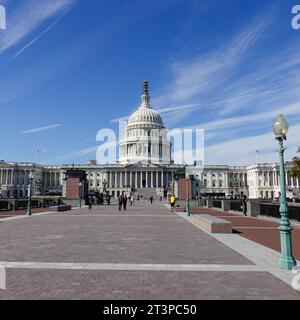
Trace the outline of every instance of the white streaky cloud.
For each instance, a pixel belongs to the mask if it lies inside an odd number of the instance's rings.
[[[274,11],[272,6],[270,9],[259,14],[244,30],[240,32],[228,43],[220,49],[211,53],[200,54],[190,59],[175,62],[172,66],[173,80],[167,87],[167,92],[172,92],[163,96],[158,100],[164,103],[185,101],[208,91],[211,91],[227,81],[231,71],[238,66],[240,60],[246,52],[252,48],[261,37],[265,30],[270,26],[273,21],[273,17]]]
[[[89,154],[96,153],[97,149],[100,146],[92,146],[94,147],[90,147],[78,150],[71,153],[66,154],[46,161],[44,161],[44,163],[48,163],[56,161],[65,161],[75,159]]]
[[[269,133],[255,136],[236,139],[213,145],[207,146],[205,149],[205,159],[206,163],[216,164],[219,163],[226,163],[234,165],[250,165],[257,162],[262,163],[278,162],[278,144],[272,132]],[[297,149],[300,144],[300,123],[290,128],[285,146],[287,147],[285,154],[285,160],[291,160],[296,154]],[[260,150],[262,153],[258,156],[255,150]]]
[[[0,53],[16,45],[27,36],[43,23],[43,22],[65,10],[74,4],[76,2],[73,0],[26,0],[21,4],[19,5],[15,11],[11,13],[7,22],[7,29],[0,39]]]
[[[12,58],[13,59],[15,59],[17,57],[27,49],[35,43],[43,36],[48,32],[55,27],[58,22],[73,8],[71,7],[70,7],[59,17],[48,27],[42,31],[39,35],[30,41],[15,54]]]
[[[116,149],[119,145],[119,141],[114,141],[116,142],[111,142],[109,143],[105,142],[99,143],[99,145],[91,147],[80,149],[73,152],[68,153],[46,161],[43,163],[50,163],[56,161],[64,161],[76,159],[90,154],[94,154],[95,157],[93,158],[96,158],[96,152],[100,145],[105,144],[105,145],[107,148],[116,147]]]
[[[300,102],[296,103],[286,106],[282,107],[269,111],[256,113],[243,116],[234,117],[217,120],[209,121],[211,122],[200,123],[196,125],[188,126],[187,128],[199,129],[199,128],[211,131],[218,130],[226,128],[231,128],[236,125],[242,125],[246,128],[253,127],[253,123],[263,122],[268,121],[271,123],[272,119],[273,121],[277,115],[282,113],[286,116],[293,116],[300,115],[299,111],[300,109]],[[180,128],[183,129],[185,128]]]
[[[45,131],[51,129],[58,128],[63,126],[63,124],[54,124],[52,125],[41,127],[35,128],[21,131],[22,135],[23,134],[38,133],[39,132]]]

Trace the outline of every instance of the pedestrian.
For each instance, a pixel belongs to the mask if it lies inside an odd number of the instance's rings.
[[[245,217],[246,215],[247,217],[247,197],[248,196],[244,195],[241,203],[241,209]]]
[[[173,194],[170,200],[171,210],[169,211],[174,212],[175,208],[176,199],[175,198]]]
[[[153,202],[153,196],[150,196],[150,201],[152,205]]]
[[[118,206],[120,212],[122,209],[123,199],[123,195],[120,195],[118,199]]]
[[[123,203],[123,207],[124,211],[126,211],[127,203],[128,200],[126,195],[123,195],[122,199]]]
[[[134,197],[135,196],[131,195],[130,200],[130,206],[133,207],[134,205]]]
[[[92,208],[92,201],[91,196],[88,200],[88,209],[91,210]]]

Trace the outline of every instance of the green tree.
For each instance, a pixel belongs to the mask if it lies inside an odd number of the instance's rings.
[[[293,177],[299,178],[300,180],[300,157],[298,156],[297,156],[292,159],[292,162],[290,175]],[[297,153],[300,153],[300,146],[297,151]]]

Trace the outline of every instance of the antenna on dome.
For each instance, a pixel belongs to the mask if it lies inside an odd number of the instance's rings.
[[[140,106],[150,108],[150,104],[149,87],[149,82],[146,80],[143,81],[142,96],[142,105]]]

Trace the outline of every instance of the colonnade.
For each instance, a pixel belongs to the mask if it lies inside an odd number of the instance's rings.
[[[124,187],[143,188],[165,187],[172,178],[173,172],[155,171],[149,171],[143,170],[145,171],[107,171],[107,184],[108,188],[120,188]]]

